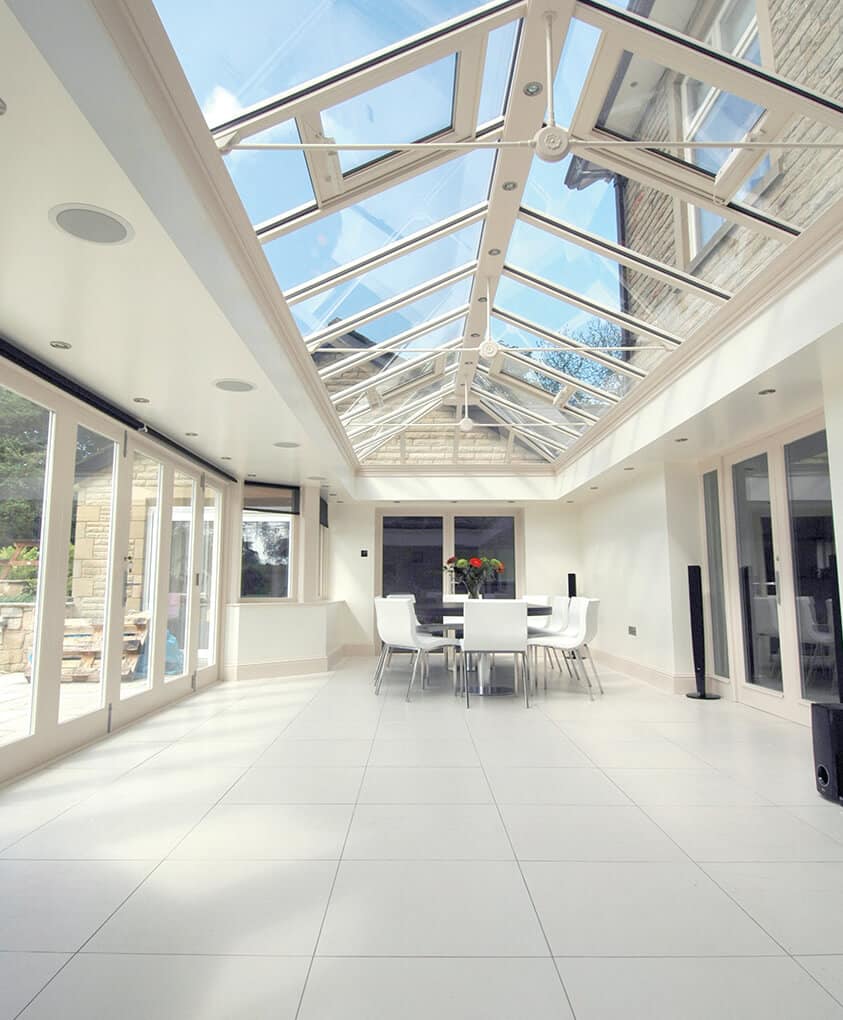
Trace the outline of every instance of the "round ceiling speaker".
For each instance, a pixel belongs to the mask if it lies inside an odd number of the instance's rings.
[[[492,339],[485,339],[479,346],[479,353],[481,357],[490,360],[496,356],[500,348],[500,345]]]
[[[117,245],[129,242],[134,235],[134,230],[126,220],[114,213],[94,206],[81,204],[66,204],[52,208],[49,212],[50,220],[62,231],[76,238],[97,244],[110,245]]]
[[[255,385],[244,380],[234,379],[220,379],[213,384],[221,391],[238,393],[249,392],[255,389]]]
[[[536,154],[541,160],[548,162],[557,162],[562,160],[567,156],[569,149],[569,136],[567,131],[557,126],[543,126],[533,138]]]

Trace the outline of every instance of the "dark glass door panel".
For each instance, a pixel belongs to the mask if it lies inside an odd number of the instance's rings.
[[[382,592],[384,596],[392,594],[414,594],[418,603],[441,601],[443,577],[443,521],[441,517],[429,516],[390,516],[383,518],[382,581]]]
[[[514,518],[510,516],[457,516],[455,520],[455,553],[457,557],[485,556],[501,560],[506,569],[495,579],[487,583],[484,592],[485,598],[516,598],[516,587]]]

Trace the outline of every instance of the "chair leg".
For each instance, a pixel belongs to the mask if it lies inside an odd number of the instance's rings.
[[[383,644],[373,677],[373,688],[375,689],[375,693],[378,693],[379,681],[387,653],[388,646],[384,645]]]
[[[593,659],[593,657],[587,645],[582,645],[583,648],[586,654],[588,661],[590,664],[595,678],[597,682],[599,692],[602,696],[604,693],[601,680]]]
[[[529,709],[530,707],[530,688],[531,678],[528,657],[523,653],[518,653],[521,657],[521,661],[526,671],[524,678],[524,685],[525,707]],[[516,659],[519,657],[516,654]]]
[[[422,652],[416,650],[413,654],[413,665],[406,695],[406,701],[410,702],[410,693],[416,676]]]
[[[389,655],[391,651],[390,646],[385,646],[385,652],[384,659],[380,667],[380,671],[378,675],[375,693],[379,695],[381,690],[383,679],[386,671]]]
[[[466,657],[465,652],[461,650],[459,654],[461,671],[466,703],[466,709],[470,708],[470,696],[468,684],[467,669]]]
[[[573,649],[571,654],[573,667],[579,678],[579,664],[582,664],[582,675],[586,682],[590,699],[592,702],[594,699],[594,695],[592,682],[584,663],[582,657],[577,649]]]

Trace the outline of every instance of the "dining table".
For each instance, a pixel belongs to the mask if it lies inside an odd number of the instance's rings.
[[[489,696],[511,695],[515,694],[514,665],[511,673],[506,677],[493,665],[494,657],[488,653],[479,653],[469,657],[470,665],[467,670],[469,677],[469,692],[474,695]],[[442,628],[446,635],[461,638],[463,633],[462,624],[452,622],[454,618],[463,616],[464,601],[446,602],[438,600],[429,602],[416,602],[415,609],[417,618],[422,625]],[[527,603],[528,618],[549,617],[552,612],[552,606],[545,604]],[[499,682],[511,678],[509,683]],[[449,623],[444,622],[447,617]]]

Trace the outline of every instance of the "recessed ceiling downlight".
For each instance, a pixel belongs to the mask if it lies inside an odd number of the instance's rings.
[[[130,223],[111,211],[90,205],[78,203],[70,203],[53,207],[49,212],[49,218],[58,228],[76,238],[97,244],[116,245],[127,243],[134,237],[134,231]]]
[[[273,444],[275,448],[284,449],[292,449],[299,448],[300,444],[296,442],[286,441],[280,441]]]
[[[254,384],[244,380],[230,378],[215,380],[214,387],[226,392],[241,393],[250,392],[256,388]]]
[[[50,341],[50,347],[59,350],[70,350],[73,346],[69,343],[64,341]]]

